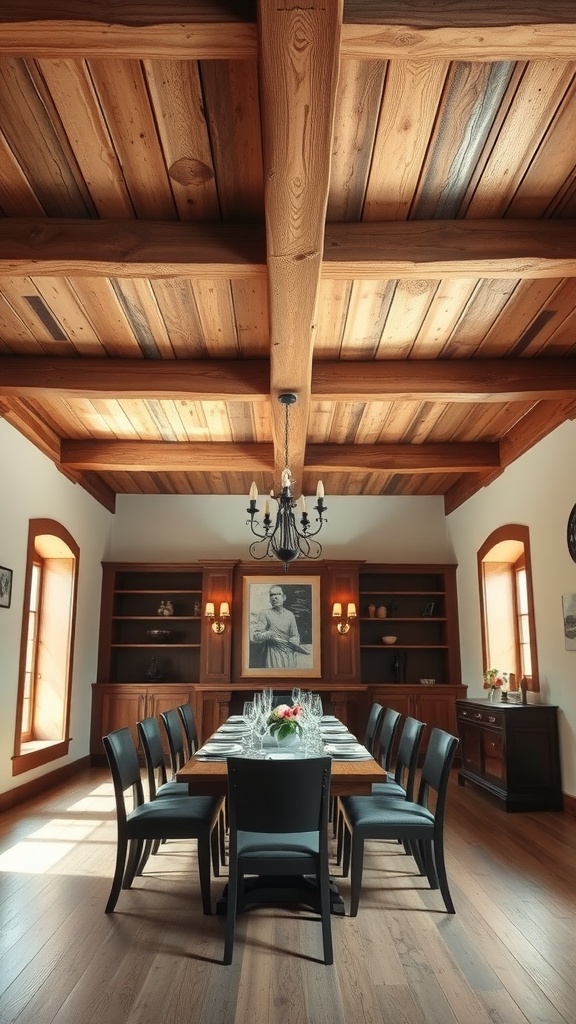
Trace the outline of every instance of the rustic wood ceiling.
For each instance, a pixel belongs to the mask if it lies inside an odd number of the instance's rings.
[[[237,2],[4,2],[0,2],[0,414],[112,511],[117,493],[241,494],[254,478],[261,492],[277,486],[284,463],[281,391],[299,394],[290,416],[290,463],[298,491],[312,493],[320,476],[329,494],[442,495],[449,513],[559,424],[576,415],[576,11],[573,0],[455,2],[421,0],[265,0]]]

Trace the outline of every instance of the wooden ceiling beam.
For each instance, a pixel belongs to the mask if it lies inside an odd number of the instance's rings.
[[[315,473],[342,472],[358,473],[391,472],[404,474],[425,473],[449,473],[478,472],[500,468],[499,444],[485,443],[424,443],[415,445],[398,443],[384,443],[379,445],[324,445],[308,444],[306,451],[305,471]]]
[[[119,397],[223,401],[265,401],[269,399],[269,363],[264,360],[181,360],[171,361],[92,358],[88,359],[56,358],[48,357],[0,357],[0,394],[36,397],[53,394],[94,398]]]
[[[483,360],[404,360],[349,362],[327,361],[312,364],[311,398],[318,401],[369,402],[390,400],[499,403],[511,401],[534,401],[570,399],[576,395],[576,358],[562,358]],[[80,396],[84,398],[135,397],[165,399],[260,402],[269,400],[269,363],[264,360],[150,360],[1,356],[0,361],[0,396],[39,397],[53,395]]]
[[[536,400],[568,397],[576,393],[576,358],[517,359],[407,360],[336,362],[314,362],[312,378],[312,395],[315,400],[352,401],[380,401],[392,399],[444,401],[449,402],[492,402]]]
[[[234,443],[182,443],[130,441],[87,441],[65,440],[61,442],[61,465],[67,469],[106,472],[270,472],[273,465],[273,449],[270,444]],[[363,445],[309,445],[304,471],[317,473],[328,472],[465,473],[494,469],[500,466],[499,445],[477,443],[411,445],[403,444]]]
[[[133,220],[81,220],[54,218],[5,218],[0,221],[0,276],[82,276],[159,279],[163,278],[228,279],[264,278],[265,273],[265,239],[262,227],[254,224],[201,224],[186,222],[153,222]]]
[[[273,448],[271,444],[263,443],[220,442],[216,443],[121,441],[89,441],[63,440],[61,444],[61,463],[64,467],[101,472],[213,472],[226,471],[239,473],[250,472],[271,472],[274,462]]]
[[[336,92],[338,83],[343,0],[308,0],[304,8],[294,3],[274,4],[258,0],[259,67],[265,192],[264,196],[269,303],[271,416],[275,453],[275,475],[279,478],[285,466],[285,407],[275,400],[282,392],[297,394],[298,401],[289,412],[289,463],[295,480],[302,480],[308,421],[316,309],[321,270],[330,176]]]
[[[326,280],[423,278],[558,278],[576,276],[576,220],[433,221],[329,223],[324,232],[323,221],[317,220],[322,226],[313,250],[303,245],[291,252],[292,234],[283,241],[269,237],[271,287],[279,273],[295,273],[293,262],[303,262],[301,277],[310,274],[311,266]],[[262,226],[241,224],[208,224],[127,220],[81,220],[54,218],[5,218],[0,221],[0,276],[47,276],[141,278],[191,278],[199,280],[262,279],[266,272],[266,239]]]
[[[527,0],[508,0],[504,5],[480,0],[460,0],[455,4],[438,3],[434,0],[398,0],[383,4],[377,0],[346,0],[342,42],[342,57],[379,60],[401,59],[482,61],[519,60],[564,58],[573,59],[576,49],[576,16],[572,0],[551,0],[544,5],[535,4]]]
[[[67,6],[67,17],[59,16],[57,9],[47,10],[45,0],[32,0],[23,6],[0,12],[0,56],[60,57],[134,59],[148,58],[243,60],[256,57],[257,43],[253,1],[243,0],[223,4],[217,0],[169,0],[165,2],[127,3],[116,5],[96,0],[76,0]]]
[[[572,277],[576,275],[576,220],[434,220],[397,222],[329,223],[326,227],[322,279],[341,280],[414,278],[418,279],[471,278],[494,278],[499,279]]]

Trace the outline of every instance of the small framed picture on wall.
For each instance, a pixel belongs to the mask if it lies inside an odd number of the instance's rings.
[[[0,607],[9,608],[11,601],[12,583],[13,573],[11,569],[0,566]]]

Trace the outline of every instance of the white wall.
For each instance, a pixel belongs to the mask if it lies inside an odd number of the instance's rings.
[[[470,696],[482,696],[482,656],[479,614],[479,595],[476,554],[482,543],[494,529],[507,523],[517,523],[529,526],[530,536],[538,660],[542,703],[558,704],[564,792],[574,796],[576,792],[576,651],[566,651],[563,629],[562,594],[576,593],[576,565],[569,556],[566,541],[566,526],[569,513],[576,500],[576,482],[573,469],[576,446],[576,424],[567,422],[504,471],[500,478],[472,498],[448,517],[448,530],[459,567],[457,574],[463,679]]]
[[[91,706],[91,686],[96,677],[98,626],[101,583],[101,561],[105,556],[112,516],[80,487],[76,486],[59,473],[52,463],[4,421],[0,419],[0,468],[2,483],[2,499],[0,515],[0,565],[13,569],[13,589],[10,609],[0,608],[0,794],[55,768],[83,757],[88,753]],[[72,740],[68,756],[41,768],[12,777],[11,760],[13,752],[24,580],[29,519],[52,518],[65,526],[80,547],[78,597],[70,730]]]
[[[118,498],[111,539],[111,559],[175,561],[215,558],[249,560],[248,546],[253,538],[247,525],[248,496],[160,496],[123,495]],[[319,535],[325,559],[351,558],[369,561],[417,563],[423,561],[444,563],[456,561],[447,535],[443,499],[435,497],[379,497],[331,496],[326,495],[327,521]],[[309,513],[313,522],[314,510]]]

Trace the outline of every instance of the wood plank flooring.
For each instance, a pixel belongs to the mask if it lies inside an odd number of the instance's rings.
[[[103,914],[114,865],[116,828],[112,790],[107,771],[94,770],[0,817],[0,1024],[358,1024],[576,1024],[576,819],[561,813],[506,815],[483,793],[451,783],[446,838],[448,872],[457,915],[447,916],[439,893],[430,891],[398,844],[368,843],[359,917],[333,918],[335,966],[323,966],[320,926],[310,913],[283,908],[252,911],[239,919],[233,966],[221,966],[224,918],[202,916],[193,843],[166,843],[131,891],[122,892],[114,915]],[[349,885],[335,870],[336,880],[348,906]],[[213,880],[214,899],[225,880]]]

